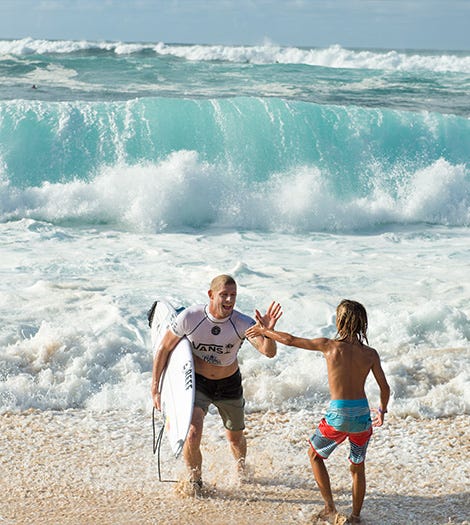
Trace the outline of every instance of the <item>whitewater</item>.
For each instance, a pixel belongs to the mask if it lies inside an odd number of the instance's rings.
[[[303,337],[335,336],[335,307],[344,297],[362,302],[369,312],[369,343],[378,350],[393,393],[389,409],[398,426],[407,421],[432,422],[469,416],[470,284],[467,273],[470,256],[470,57],[469,52],[327,48],[283,48],[270,43],[258,46],[211,46],[152,43],[26,40],[0,40],[0,358],[0,411],[4,417],[61,414],[68,433],[77,424],[93,433],[101,417],[135,435],[135,417],[144,426],[151,411],[150,389],[152,354],[146,312],[156,298],[165,298],[178,307],[206,301],[210,279],[219,273],[231,273],[238,282],[237,308],[250,315],[277,299],[285,311],[277,327]],[[279,346],[277,358],[268,361],[245,342],[239,357],[252,435],[271,432],[262,446],[283,462],[283,451],[276,451],[277,432],[262,415],[281,420],[287,434],[296,435],[320,416],[329,397],[325,365],[320,354]],[[215,446],[220,437],[219,421],[212,413],[207,419],[208,442]],[[378,404],[378,390],[371,378],[366,389],[372,407]],[[378,446],[393,464],[387,444],[395,439],[392,435]],[[389,523],[415,523],[409,512]],[[404,448],[416,445],[415,435],[400,438]],[[288,474],[291,484],[302,487],[294,470]],[[208,451],[210,474],[218,480],[216,468]],[[418,468],[416,455],[410,455],[408,464]],[[390,476],[400,483],[400,472]]]

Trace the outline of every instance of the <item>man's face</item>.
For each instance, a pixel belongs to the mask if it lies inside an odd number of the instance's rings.
[[[208,294],[210,299],[209,307],[209,311],[215,318],[222,319],[230,316],[235,306],[237,289],[236,285],[225,285],[215,290],[209,290]]]

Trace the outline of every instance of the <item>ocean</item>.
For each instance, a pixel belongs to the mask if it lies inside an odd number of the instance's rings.
[[[159,483],[152,447],[151,345],[146,313],[155,299],[165,298],[178,307],[206,301],[210,280],[219,273],[231,273],[238,282],[237,308],[250,315],[276,299],[285,310],[277,328],[305,337],[335,336],[335,307],[344,297],[362,302],[369,313],[369,343],[379,351],[392,392],[386,424],[375,431],[367,458],[368,487],[362,517],[368,525],[468,524],[468,436],[470,348],[470,52],[326,48],[183,45],[179,44],[33,40],[0,40],[0,491],[0,520],[9,523],[59,523],[225,525],[311,523],[310,514],[323,504],[306,457],[307,441],[330,399],[323,355],[279,345],[277,357],[268,360],[245,342],[239,356],[246,402],[249,484],[238,485],[219,416],[212,409],[206,418],[202,444],[205,497],[196,501],[182,497],[171,483]],[[327,461],[338,510],[350,513],[350,478],[346,445]],[[185,481],[184,461],[174,458],[164,438],[161,461],[164,480]],[[372,376],[365,386],[371,407],[378,406],[379,392]]]
[[[469,52],[327,48],[223,46],[23,39],[0,41],[0,319],[0,412],[83,410],[87,412],[151,412],[150,386],[152,355],[146,312],[156,298],[166,298],[178,307],[206,301],[210,278],[220,273],[231,273],[239,284],[238,309],[250,314],[277,299],[285,310],[277,328],[307,337],[335,335],[335,307],[343,297],[361,301],[369,311],[369,343],[378,350],[393,392],[389,411],[399,417],[437,418],[469,414],[470,300],[470,56]],[[321,354],[280,346],[275,360],[265,359],[246,343],[239,354],[248,412],[322,410],[328,398],[326,371]],[[366,388],[372,407],[378,403],[378,391],[372,378]]]

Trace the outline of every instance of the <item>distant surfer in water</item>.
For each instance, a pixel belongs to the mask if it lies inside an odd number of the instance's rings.
[[[183,450],[183,454],[190,473],[190,483],[194,493],[198,493],[202,487],[202,456],[200,448],[204,419],[210,404],[214,404],[218,410],[226,430],[226,436],[237,464],[238,473],[243,476],[245,468],[246,446],[244,415],[244,401],[241,376],[237,356],[245,337],[245,331],[256,323],[254,319],[235,310],[237,287],[235,280],[229,275],[219,275],[212,280],[208,293],[209,305],[194,305],[181,312],[163,337],[155,356],[153,367],[152,396],[155,407],[160,410],[160,394],[159,390],[160,378],[171,353],[181,338],[186,336],[191,343],[195,367],[196,389],[193,415],[189,432]],[[270,358],[275,357],[277,349],[276,342],[261,335],[251,335],[248,340],[262,354]],[[273,329],[282,312],[279,303],[272,302],[264,316],[257,311],[258,317],[267,328]]]
[[[367,333],[368,324],[366,311],[362,304],[349,300],[344,300],[337,306],[336,317],[337,335],[335,339],[322,338],[308,339],[295,336],[285,332],[275,331],[266,323],[265,318],[256,311],[257,324],[247,331],[247,337],[253,337],[263,335],[285,345],[322,352],[326,359],[331,400],[327,412],[310,440],[309,457],[314,475],[325,504],[324,509],[317,515],[318,521],[328,520],[334,523],[360,523],[360,514],[366,490],[365,467],[366,450],[372,433],[372,426],[378,427],[383,424],[390,395],[390,389],[383,370],[379,356],[376,350],[368,346]],[[353,482],[352,493],[352,512],[347,520],[337,513],[331,489],[329,476],[324,461],[347,437],[350,444],[350,468]],[[371,370],[380,389],[380,404],[373,421],[364,389],[366,378]]]

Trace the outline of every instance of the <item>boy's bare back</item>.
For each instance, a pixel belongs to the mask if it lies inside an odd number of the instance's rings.
[[[350,342],[334,340],[329,339],[323,352],[327,363],[328,377],[331,399],[358,399],[366,397],[364,388],[368,374],[372,370],[378,382],[379,382],[375,374],[382,375],[379,357],[376,350],[358,341],[354,342]]]

